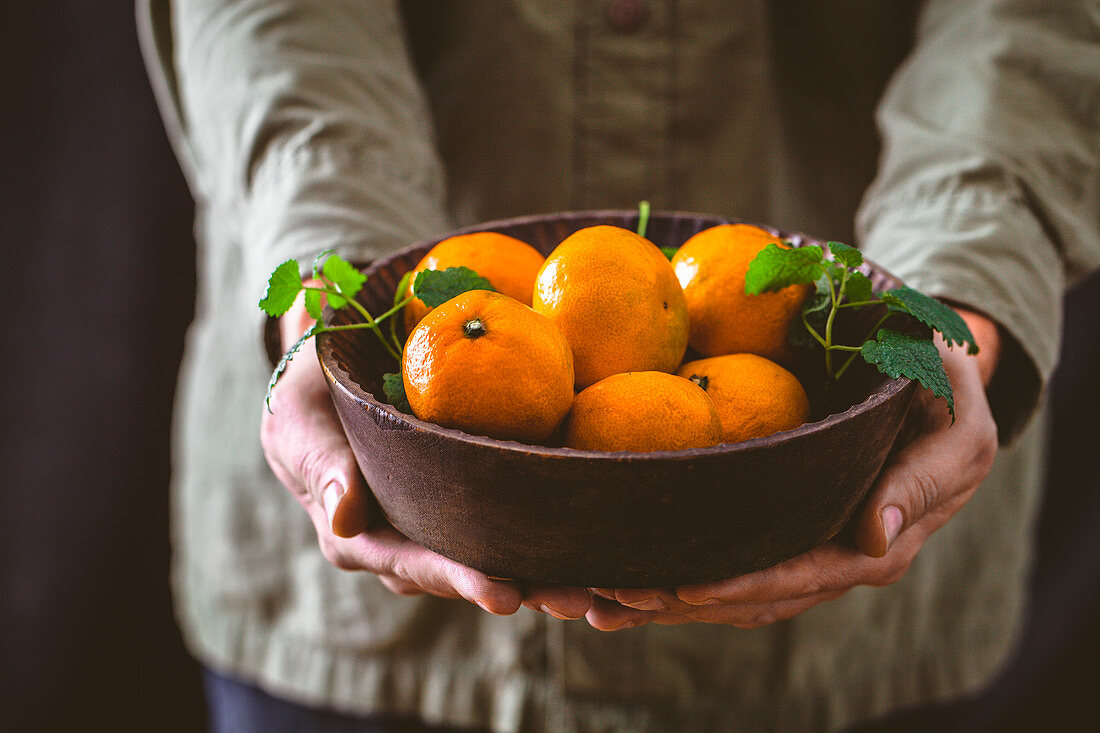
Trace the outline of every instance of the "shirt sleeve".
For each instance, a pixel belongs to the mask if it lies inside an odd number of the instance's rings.
[[[1100,265],[1100,16],[1093,2],[1070,0],[931,0],[924,5],[913,52],[889,84],[877,114],[884,147],[878,175],[861,204],[857,225],[861,246],[868,256],[917,290],[970,307],[991,316],[1008,338],[989,396],[1004,442],[1012,439],[1037,409],[1043,389],[1054,369],[1060,344],[1063,293],[1068,284]]]
[[[395,2],[344,0],[173,0],[170,6],[172,48],[169,84],[178,114],[181,156],[199,206],[231,231],[243,250],[244,282],[260,285],[278,264],[292,257],[307,266],[317,252],[332,248],[348,259],[367,260],[446,229],[442,166],[435,151],[428,108],[406,51],[401,19]]]

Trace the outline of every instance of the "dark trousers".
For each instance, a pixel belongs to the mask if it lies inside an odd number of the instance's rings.
[[[302,705],[274,697],[247,682],[204,668],[203,679],[207,703],[209,733],[475,733],[469,729],[427,725],[411,718],[392,716],[356,716]]]

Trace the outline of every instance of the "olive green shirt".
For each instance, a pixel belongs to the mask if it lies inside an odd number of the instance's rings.
[[[182,368],[176,419],[173,497],[174,588],[178,617],[190,649],[206,665],[241,676],[284,698],[346,711],[415,714],[431,722],[488,726],[500,731],[828,730],[908,704],[974,690],[1003,665],[1021,626],[1033,515],[1042,480],[1041,392],[1055,364],[1064,287],[1100,262],[1100,15],[1095,2],[1067,0],[790,1],[620,0],[616,1],[138,0],[138,16],[148,63],[169,132],[197,203],[199,298]],[[310,520],[267,468],[259,443],[259,423],[268,374],[257,304],[269,271],[290,256],[306,262],[328,247],[357,260],[370,259],[458,226],[505,216],[590,208],[632,208],[643,198],[655,207],[718,214],[852,242],[912,286],[988,313],[1002,328],[1008,344],[990,394],[1004,442],[993,472],[966,507],[929,540],[904,578],[888,588],[861,587],[791,620],[752,631],[710,625],[650,626],[608,634],[526,610],[498,618],[460,601],[392,595],[370,574],[339,571],[324,562]]]

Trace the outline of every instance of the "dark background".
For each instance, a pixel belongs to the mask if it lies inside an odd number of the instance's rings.
[[[199,674],[183,647],[172,616],[167,585],[168,541],[169,416],[184,330],[191,314],[194,280],[191,200],[167,143],[140,60],[130,2],[73,1],[62,3],[5,3],[0,15],[6,38],[1,50],[8,75],[0,127],[3,149],[0,236],[14,289],[3,298],[4,340],[0,529],[0,717],[8,730],[58,730],[107,724],[111,730],[203,730]],[[1069,295],[1065,354],[1053,390],[1056,414],[1051,480],[1037,532],[1040,546],[1027,634],[1013,664],[989,689],[972,699],[899,714],[874,730],[1032,730],[1092,717],[1100,611],[1100,497],[1095,470],[1100,400],[1100,279],[1095,278]]]

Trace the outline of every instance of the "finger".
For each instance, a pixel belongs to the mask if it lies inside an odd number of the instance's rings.
[[[587,621],[593,628],[604,631],[613,631],[637,627],[657,620],[662,614],[632,609],[599,596],[593,596],[591,606],[584,616]]]
[[[848,589],[825,592],[805,597],[797,598],[765,604],[743,604],[708,606],[699,606],[690,611],[676,615],[694,622],[730,625],[747,629],[758,628],[792,618],[808,610],[821,603],[835,599],[845,593]]]
[[[408,596],[422,595],[426,593],[424,589],[418,585],[409,581],[391,576],[378,576],[383,585],[392,592],[399,595]]]
[[[335,540],[345,562],[383,576],[392,576],[417,586],[434,595],[463,598],[494,614],[509,615],[517,611],[523,598],[518,584],[511,581],[493,580],[480,572],[437,554],[417,544],[390,528],[383,528],[362,533],[352,538]]]
[[[679,612],[690,607],[677,598],[674,591],[670,589],[615,589],[613,593],[613,599],[622,605],[630,607],[637,610],[661,612]]]
[[[325,508],[332,531],[336,536],[346,538],[352,537],[367,529],[372,517],[376,515],[373,496],[356,468],[348,479],[349,484],[331,509],[327,502]],[[339,489],[335,492],[339,495]],[[338,482],[334,485],[339,486]]]
[[[744,605],[763,605],[842,591],[858,585],[887,585],[899,579],[907,569],[923,538],[914,533],[884,558],[873,558],[836,542],[828,542],[808,552],[769,568],[717,582],[680,587],[674,590],[678,599],[691,606]]]
[[[874,484],[855,522],[854,531],[857,545],[865,555],[882,558],[902,533],[920,522],[931,532],[941,526],[966,503],[991,469],[997,448],[997,432],[985,395],[979,363],[962,353],[961,348],[947,350],[941,343],[940,349],[946,371],[954,389],[957,420],[952,424],[944,402],[923,391],[917,395],[910,409],[914,422],[924,425],[924,431],[912,442],[894,456]]]
[[[561,619],[578,619],[584,617],[591,604],[591,596],[584,588],[569,586],[548,585],[540,584],[528,584],[524,586],[523,599],[523,604],[533,610],[543,612]]]
[[[370,493],[364,482],[337,417],[316,358],[310,358],[313,348],[312,339],[288,368],[284,378],[272,393],[271,411],[265,411],[261,421],[261,440],[267,460],[277,477],[302,504],[315,503],[325,510],[330,530],[342,537],[353,536],[367,527],[370,519]]]

